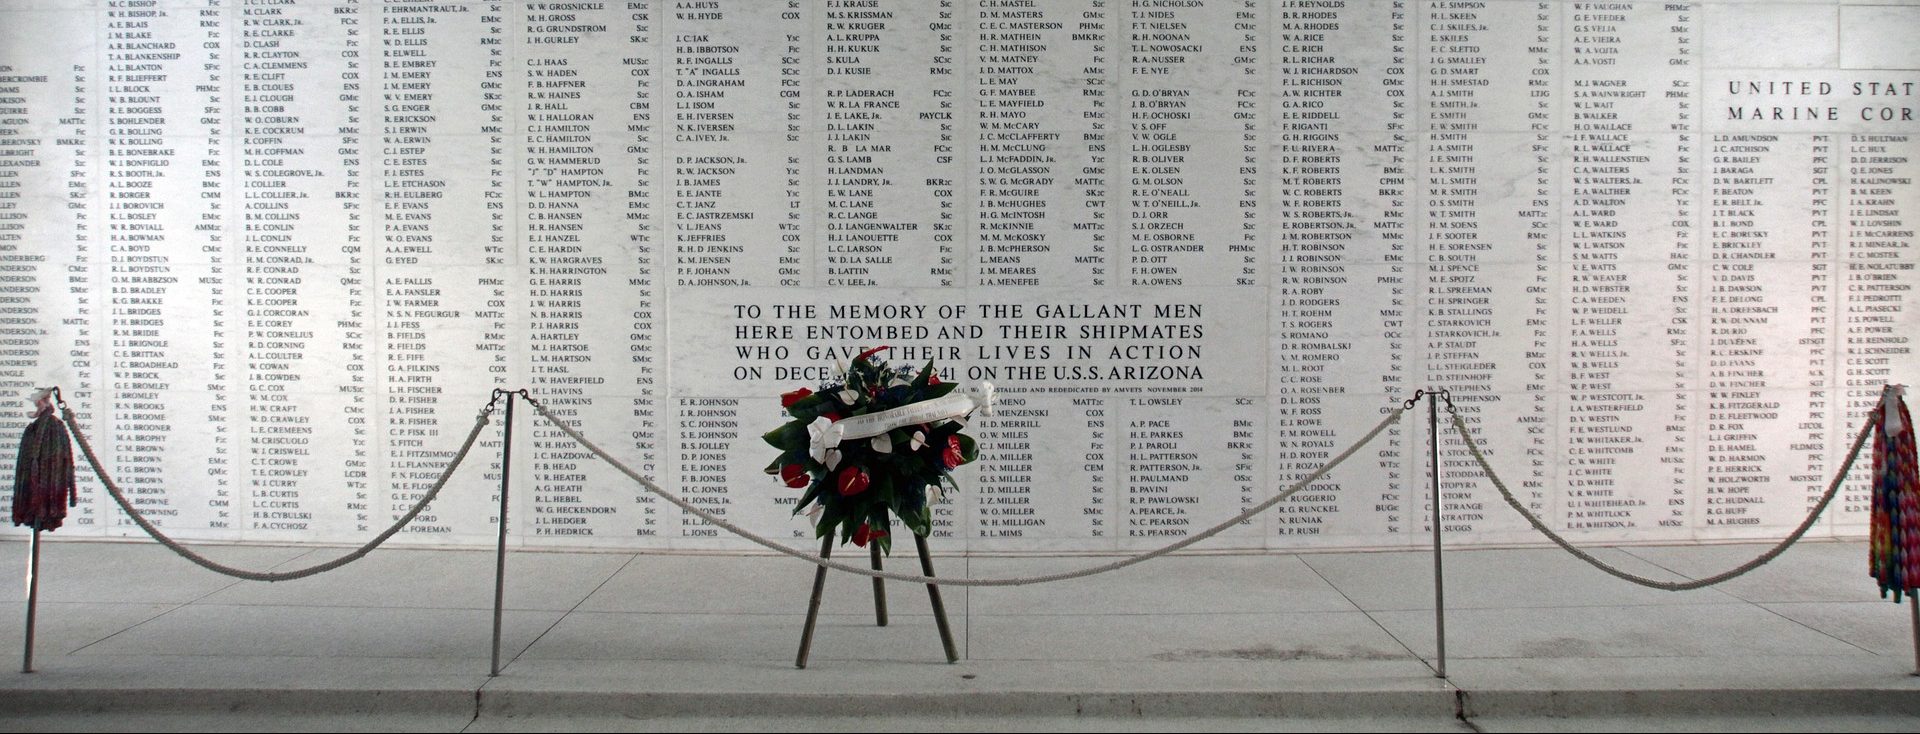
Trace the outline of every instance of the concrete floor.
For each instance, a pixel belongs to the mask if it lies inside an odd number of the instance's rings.
[[[1436,677],[1431,556],[1425,552],[1181,556],[1094,578],[1039,586],[945,590],[961,662],[945,663],[923,587],[889,583],[890,626],[875,628],[869,580],[833,574],[808,670],[793,669],[813,569],[789,558],[518,551],[510,556],[500,677],[489,678],[493,555],[476,551],[386,550],[318,578],[272,584],[237,581],[196,568],[154,543],[64,542],[52,535],[45,548],[35,674],[0,673],[0,729],[677,730],[704,731],[802,726],[823,730],[1627,730],[1920,730],[1920,691],[1908,607],[1881,600],[1866,573],[1863,543],[1805,542],[1758,572],[1708,590],[1672,593],[1635,587],[1594,571],[1557,549],[1450,551],[1447,556],[1447,680]],[[1714,573],[1758,554],[1762,545],[1603,548],[1601,557],[1638,573],[1679,580]],[[941,573],[982,577],[1050,572],[1096,563],[1088,558],[950,558]],[[209,547],[209,556],[245,568],[293,568],[340,554],[338,548]],[[0,610],[0,659],[19,662],[24,606],[19,596]],[[23,589],[25,543],[3,542],[0,582]]]

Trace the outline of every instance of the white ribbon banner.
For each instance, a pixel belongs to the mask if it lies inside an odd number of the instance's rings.
[[[963,417],[977,410],[992,416],[993,385],[983,382],[980,392],[972,394],[951,393],[940,398],[920,402],[884,411],[833,421],[823,416],[818,418],[808,427],[813,455],[819,461],[828,449],[833,449],[846,440],[879,436],[900,427]]]

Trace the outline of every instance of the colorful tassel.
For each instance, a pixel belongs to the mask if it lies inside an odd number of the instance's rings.
[[[1888,385],[1884,390],[1881,402],[1869,418],[1874,424],[1871,522],[1869,544],[1870,573],[1878,582],[1883,598],[1890,596],[1897,603],[1920,587],[1920,485],[1912,419],[1904,402],[1904,387]]]
[[[37,414],[24,432],[16,463],[13,500],[13,521],[16,526],[24,525],[39,530],[55,530],[63,524],[68,508],[77,504],[77,486],[74,459],[67,429],[56,415],[47,390],[35,395]]]

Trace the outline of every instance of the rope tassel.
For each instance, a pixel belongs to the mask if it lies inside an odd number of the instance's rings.
[[[1870,418],[1874,427],[1872,497],[1869,555],[1870,573],[1878,582],[1883,598],[1889,596],[1897,603],[1920,587],[1920,472],[1916,472],[1916,452],[1912,420],[1904,401],[1904,386],[1888,385],[1883,391],[1881,402]]]
[[[17,457],[13,494],[13,521],[16,526],[25,525],[37,530],[55,530],[63,524],[68,508],[77,504],[77,486],[73,453],[67,428],[55,415],[49,388],[35,392],[36,416],[25,429]]]

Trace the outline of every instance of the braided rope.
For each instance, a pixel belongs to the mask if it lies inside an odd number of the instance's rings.
[[[858,575],[906,582],[958,586],[1020,586],[1080,578],[1113,571],[1176,552],[1210,538],[1265,511],[1316,482],[1368,444],[1404,415],[1406,406],[1394,409],[1362,438],[1309,475],[1274,496],[1217,525],[1164,546],[1105,564],[1059,573],[1019,577],[942,579],[927,575],[872,570],[835,561],[792,548],[731,523],[672,494],[611,455],[522,391],[528,403],[546,420],[584,448],[649,491],[686,512],[766,548],[821,566]],[[143,531],[180,556],[211,571],[242,579],[272,582],[305,578],[344,566],[365,556],[396,534],[432,503],[470,452],[489,421],[496,402],[491,402],[477,414],[475,425],[428,492],[396,522],[362,547],[331,561],[287,572],[258,572],[226,566],[188,549],[147,520],[131,503],[103,467],[71,408],[60,400],[62,418],[89,464],[117,504]],[[1766,552],[1728,571],[1687,582],[1660,581],[1621,570],[1580,549],[1546,525],[1520,502],[1490,463],[1449,399],[1450,421],[1478,465],[1511,507],[1557,546],[1602,571],[1635,584],[1668,591],[1695,590],[1730,580],[1771,562],[1805,535],[1832,501],[1872,431],[1872,424],[1865,425],[1856,437],[1839,471],[1809,514],[1793,532]]]
[[[1104,564],[1061,573],[1007,578],[938,578],[933,576],[873,570],[831,560],[792,548],[743,528],[685,501],[657,485],[611,455],[566,423],[551,414],[543,404],[529,397],[527,401],[545,419],[580,445],[649,491],[684,511],[768,549],[820,566],[858,575],[906,582],[955,586],[1021,586],[1079,578],[1113,571],[1166,555],[1201,542],[1263,512],[1317,481],[1369,443],[1401,417],[1406,409],[1397,407],[1361,439],[1308,476],[1272,497],[1211,528],[1156,549]]]
[[[1510,506],[1527,519],[1530,524],[1564,550],[1602,571],[1621,579],[1647,587],[1670,591],[1694,590],[1714,585],[1747,573],[1771,561],[1800,539],[1812,526],[1834,497],[1873,428],[1871,422],[1862,428],[1840,469],[1816,505],[1798,527],[1782,541],[1757,557],[1731,570],[1700,579],[1683,582],[1659,581],[1618,569],[1575,547],[1523,506],[1488,462],[1458,413],[1453,411],[1449,400],[1449,411],[1454,429],[1463,439],[1470,453]]]
[[[338,568],[365,556],[397,533],[417,516],[434,500],[472,448],[489,422],[494,404],[490,403],[478,414],[473,428],[444,470],[428,491],[409,511],[383,532],[361,547],[336,559],[305,568],[282,572],[258,572],[227,566],[202,556],[172,539],[145,518],[131,503],[101,465],[90,442],[80,428],[72,410],[63,401],[60,405],[64,420],[89,464],[120,508],[143,530],[161,544],[186,559],[209,570],[240,579],[271,582],[301,579]]]

